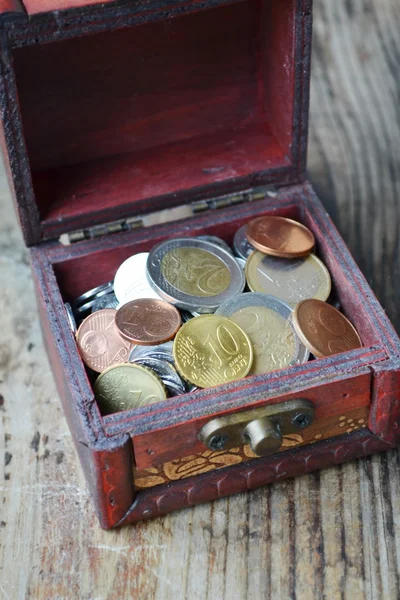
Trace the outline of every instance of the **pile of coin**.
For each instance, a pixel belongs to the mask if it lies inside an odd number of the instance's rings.
[[[96,376],[94,390],[102,415],[140,407],[201,388],[213,387],[251,375],[258,375],[308,361],[310,356],[321,357],[361,347],[361,341],[355,329],[343,314],[328,302],[331,291],[331,279],[328,269],[314,253],[315,240],[312,232],[302,224],[284,217],[264,216],[255,219],[238,229],[234,237],[232,250],[224,240],[212,235],[168,240],[156,246],[148,253],[135,254],[122,263],[115,274],[114,280],[87,292],[65,307],[84,363]]]

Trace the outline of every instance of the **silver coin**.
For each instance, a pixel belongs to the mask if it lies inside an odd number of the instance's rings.
[[[224,302],[242,292],[244,288],[246,281],[243,271],[230,253],[223,249],[204,240],[183,238],[167,241],[157,246],[150,252],[147,264],[147,275],[150,284],[163,299],[183,309],[200,313],[212,313]]]
[[[199,389],[198,387],[188,382],[184,382],[186,383],[186,393],[191,393]]]
[[[275,297],[260,293],[250,293],[242,294],[222,305],[216,312],[229,318],[242,328],[249,337],[252,343],[254,352],[254,361],[250,374],[259,374],[274,371],[291,365],[305,363],[309,358],[309,352],[299,339],[292,324],[292,312],[291,307]]]
[[[74,309],[74,313],[76,320],[80,320],[86,317],[91,311],[96,299],[94,298],[84,304]]]
[[[143,298],[154,298],[159,299],[160,297],[152,288],[148,282],[146,274],[146,266],[148,257],[148,253],[140,253],[130,257],[121,264],[116,273],[114,280],[114,293],[119,303],[124,304],[132,300]]]
[[[233,254],[231,247],[222,239],[216,236],[208,235],[201,235],[196,237],[198,238],[196,239],[201,239],[207,241],[216,245],[224,249],[230,253],[231,254]]]
[[[247,225],[244,225],[236,231],[233,242],[234,251],[237,256],[242,259],[246,260],[248,257],[255,249],[250,243],[245,236],[245,232]]]
[[[85,303],[73,309],[74,314],[77,319],[82,319],[92,312],[93,307],[97,301],[106,296],[107,296],[111,293],[105,289],[98,292],[97,296],[93,297]]]
[[[100,297],[96,298],[93,304],[92,309],[92,313],[100,310],[109,308],[113,309],[117,309],[119,307],[119,303],[114,293],[110,293]]]
[[[75,334],[77,330],[77,326],[75,318],[70,303],[66,302],[65,304],[65,308],[67,313],[68,320],[73,334]]]
[[[244,270],[246,266],[246,260],[240,257],[235,257],[235,259],[241,268]]]
[[[130,353],[129,358],[129,362],[134,362],[136,358],[141,358],[147,356],[152,356],[155,358],[160,358],[174,364],[173,353],[173,342],[166,342],[166,343],[157,345],[149,346],[145,346],[137,345],[133,347]]]
[[[135,359],[134,364],[138,364],[146,367],[150,369],[161,379],[163,383],[172,394],[173,395],[186,394],[186,388],[184,383],[174,367],[169,362],[154,358],[148,357]]]
[[[93,301],[97,297],[113,292],[113,282],[108,282],[90,290],[86,292],[74,300],[72,306],[74,309],[83,306],[81,305],[86,305],[88,301]]]
[[[181,317],[182,319],[182,323],[185,323],[192,319],[194,316],[191,312],[184,310],[180,310]]]

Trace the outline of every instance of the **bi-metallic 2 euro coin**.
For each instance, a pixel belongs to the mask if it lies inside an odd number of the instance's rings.
[[[157,246],[150,252],[147,263],[147,272],[149,283],[163,299],[183,309],[200,313],[212,313],[225,301],[242,292],[246,283],[243,271],[231,254],[222,248],[203,240],[182,238],[168,241]]]
[[[289,306],[277,298],[260,293],[244,293],[225,303],[217,310],[216,314],[221,314],[226,316],[241,327],[248,336],[253,346],[254,358],[250,374],[260,374],[284,368],[291,365],[303,363],[309,359],[309,352],[299,339],[294,330],[291,319],[292,311]]]
[[[251,342],[245,332],[235,323],[223,315],[202,315],[185,323],[177,333],[174,343],[173,351],[176,368],[183,378],[198,387],[205,388],[215,386],[245,377],[250,371],[253,360],[253,351]]]

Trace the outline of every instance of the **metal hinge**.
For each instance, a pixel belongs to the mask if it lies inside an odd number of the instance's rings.
[[[265,186],[251,189],[239,193],[226,195],[213,198],[196,201],[186,205],[181,205],[177,207],[159,211],[138,217],[123,219],[112,222],[74,231],[60,236],[60,242],[64,245],[68,245],[86,240],[94,239],[112,234],[150,226],[155,224],[181,220],[202,212],[209,210],[216,210],[247,202],[252,202],[270,197],[274,197],[277,193],[277,189],[272,186]]]

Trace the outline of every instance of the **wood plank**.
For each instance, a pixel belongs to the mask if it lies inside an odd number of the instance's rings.
[[[4,458],[0,484],[0,600],[78,598],[82,600],[136,598],[154,600],[206,599],[231,600],[270,598],[393,599],[398,598],[400,565],[400,502],[399,451],[393,451],[268,487],[116,531],[104,532],[98,527],[44,353],[40,335],[27,256],[15,220],[8,208],[10,199],[3,177],[0,205],[1,338],[0,343],[0,449]],[[398,0],[337,0],[315,0],[315,34],[309,166],[313,183],[361,267],[398,330],[400,326],[398,277],[400,273],[400,255],[398,251],[400,166],[399,159],[398,71],[400,12]]]

